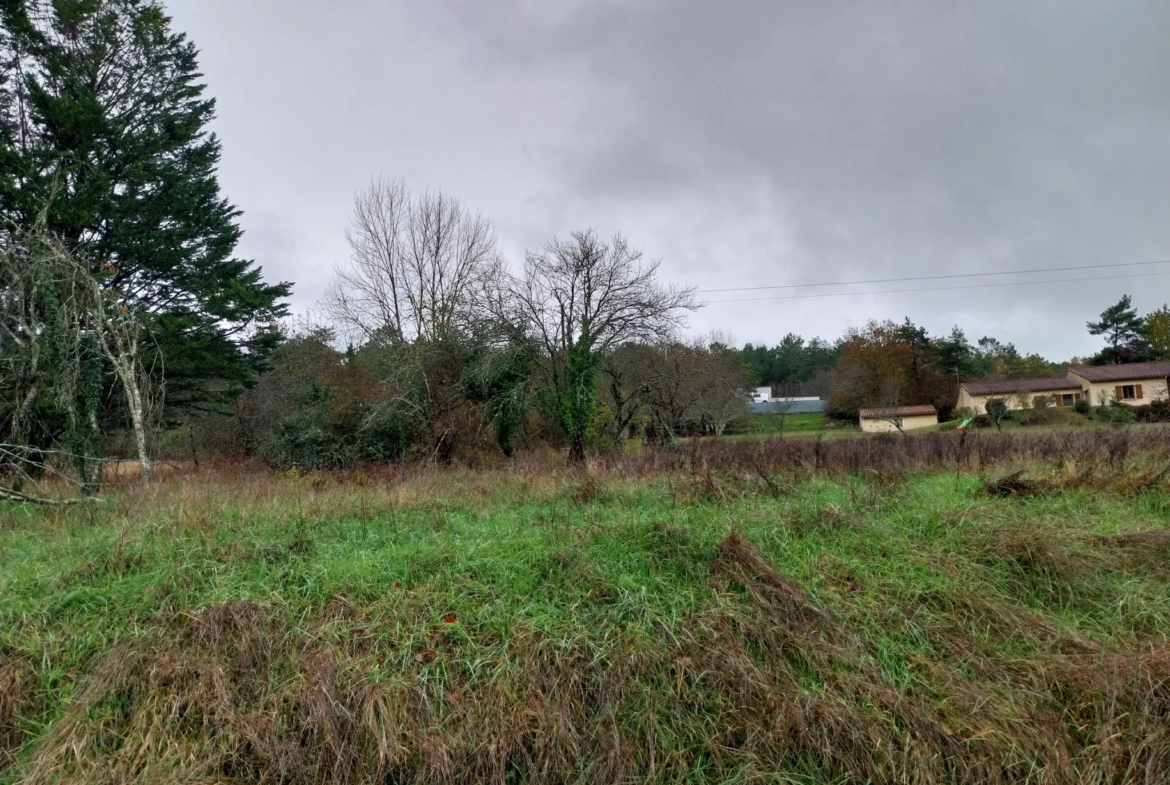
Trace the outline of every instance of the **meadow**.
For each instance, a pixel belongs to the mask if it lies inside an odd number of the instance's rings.
[[[1170,772],[1170,429],[1152,428],[1079,432],[930,433],[908,438],[708,440],[592,460],[587,471],[568,470],[557,453],[522,453],[511,469],[490,462],[450,469],[404,466],[329,474],[273,473],[253,465],[224,462],[163,478],[148,489],[123,488],[97,504],[59,507],[0,506],[0,783],[760,782],[765,783],[1163,783]]]

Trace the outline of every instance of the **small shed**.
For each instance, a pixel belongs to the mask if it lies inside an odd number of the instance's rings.
[[[933,404],[912,406],[864,409],[860,410],[860,427],[863,432],[878,433],[886,433],[916,429],[938,424],[938,414]]]

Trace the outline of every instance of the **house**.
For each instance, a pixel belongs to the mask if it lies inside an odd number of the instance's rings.
[[[860,410],[860,427],[863,432],[876,433],[886,433],[916,429],[938,424],[937,410],[931,405],[867,409]]]
[[[1114,400],[1126,405],[1134,406],[1147,405],[1156,400],[1168,398],[1168,378],[1170,374],[1170,362],[1149,362],[1099,366],[1088,366],[1074,367],[1069,370],[1069,378],[1080,386],[1085,399],[1095,406],[1105,405]]]
[[[1004,401],[1008,409],[1017,410],[1023,408],[1023,402],[1038,396],[1052,396],[1056,405],[1062,407],[1071,407],[1084,396],[1081,383],[1069,378],[1041,378],[993,381],[974,381],[961,383],[957,408],[966,408],[978,414],[986,413],[986,405],[990,400],[999,399]]]

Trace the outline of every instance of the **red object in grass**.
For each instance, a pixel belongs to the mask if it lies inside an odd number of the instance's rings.
[[[444,618],[444,622],[448,624],[456,623],[457,618],[453,615],[449,615]]]

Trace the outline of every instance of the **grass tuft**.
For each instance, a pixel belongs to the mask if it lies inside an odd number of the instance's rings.
[[[118,493],[95,509],[6,510],[0,545],[0,783],[199,783],[648,782],[947,783],[1158,783],[1170,780],[1170,497],[1161,471],[1170,457],[1170,439],[1152,430],[1091,445],[1076,434],[969,437],[959,462],[949,433],[904,439],[704,443],[615,457],[583,474],[562,468],[556,456],[518,455],[515,469],[490,472],[412,467],[312,476],[212,468]],[[1027,493],[987,494],[985,474],[1029,484]]]

